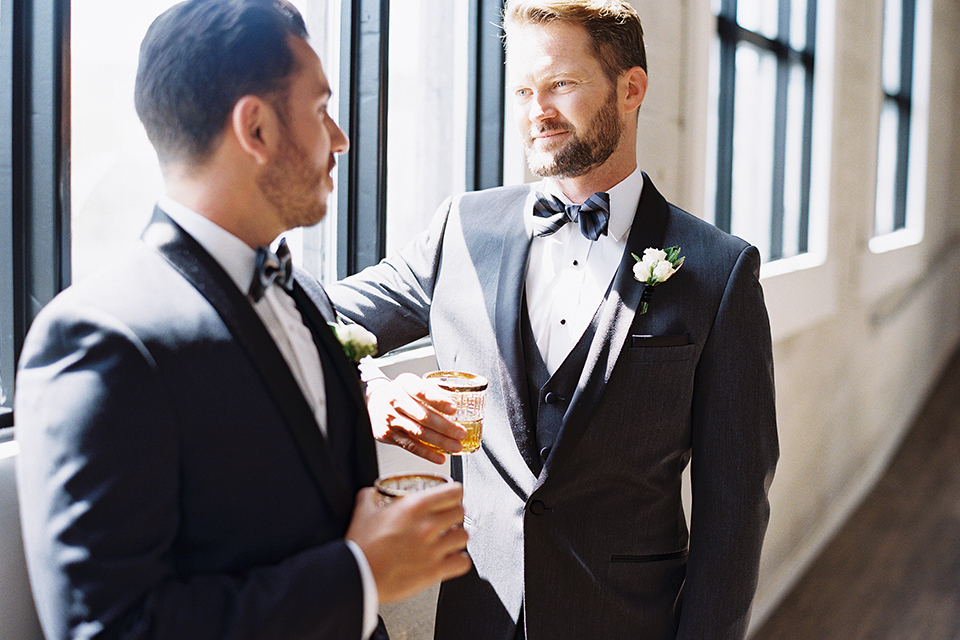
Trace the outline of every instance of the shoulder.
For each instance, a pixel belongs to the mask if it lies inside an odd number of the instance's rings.
[[[462,209],[481,207],[485,209],[493,208],[502,212],[504,208],[520,207],[525,201],[533,186],[529,184],[521,184],[487,189],[479,191],[466,192],[453,197],[450,202]]]
[[[97,272],[64,290],[42,309],[32,324],[28,337],[36,348],[39,341],[56,339],[70,341],[83,340],[82,336],[109,334],[142,343],[180,341],[185,335],[214,333],[220,325],[218,317],[202,295],[153,250],[138,241]]]

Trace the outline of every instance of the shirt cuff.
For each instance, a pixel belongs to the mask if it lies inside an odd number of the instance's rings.
[[[345,540],[348,547],[354,555],[361,575],[364,599],[363,604],[363,623],[361,640],[368,640],[379,625],[379,602],[376,582],[368,562],[361,548],[353,541]]]

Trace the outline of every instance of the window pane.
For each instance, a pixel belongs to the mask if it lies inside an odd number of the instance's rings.
[[[140,40],[155,16],[174,4],[176,0],[78,0],[71,4],[71,192],[72,274],[75,282],[104,264],[111,252],[137,238],[151,215],[154,202],[163,187],[158,162],[133,108],[133,93]],[[110,25],[110,37],[104,37],[105,25]]]
[[[783,257],[799,255],[802,244],[807,239],[800,237],[801,212],[803,196],[803,178],[804,112],[806,96],[806,71],[801,65],[795,65],[791,68],[788,90],[788,98],[785,161],[784,190],[784,224]]]
[[[135,112],[133,94],[140,42],[153,19],[179,0],[73,0],[71,11],[71,241],[73,281],[82,279],[108,261],[111,254],[137,238],[150,218],[156,198],[164,189],[157,159]],[[338,3],[333,0],[297,1],[308,25],[312,44],[320,55],[332,86],[336,86],[336,59],[328,51],[337,49],[327,46],[331,34],[339,30]],[[331,262],[336,197],[330,200],[328,220],[313,229],[288,233],[296,261],[316,273],[324,272],[324,262]],[[110,38],[104,38],[105,25],[110,25]]]
[[[777,39],[779,28],[779,2],[770,0],[737,0],[737,21],[739,25],[748,30],[759,33],[771,39]]]
[[[882,67],[882,74],[883,90],[892,95],[900,92],[901,76],[901,61],[903,0],[886,0],[884,16],[884,29]]]
[[[876,217],[876,235],[882,235],[895,230],[896,174],[897,167],[898,143],[899,111],[895,102],[888,100],[884,102],[880,119],[878,157]]]
[[[387,252],[397,249],[426,227],[436,207],[450,194],[465,190],[467,99],[467,3],[444,0],[406,0],[391,4],[389,35],[390,48],[387,144]]]
[[[742,42],[738,47],[736,61],[736,106],[733,149],[733,187],[731,232],[756,245],[764,256],[770,256],[770,222],[772,206],[774,119],[775,115],[777,59],[774,55]]]
[[[807,24],[807,20],[809,8],[807,0],[791,0],[790,6],[791,10],[790,27],[791,32],[790,35],[791,46],[795,49],[801,51],[805,49],[808,43]]]

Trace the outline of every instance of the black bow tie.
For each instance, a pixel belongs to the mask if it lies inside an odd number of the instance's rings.
[[[602,192],[593,193],[582,205],[566,205],[554,196],[547,196],[538,192],[536,196],[537,200],[534,205],[534,230],[536,236],[545,236],[553,234],[568,222],[579,222],[580,230],[585,237],[593,241],[606,234],[609,220],[609,194]]]
[[[256,252],[256,264],[249,292],[250,297],[256,302],[260,300],[268,287],[274,283],[278,284],[288,291],[292,291],[293,285],[293,269],[290,251],[285,238],[280,241],[275,254],[266,247],[259,247]]]

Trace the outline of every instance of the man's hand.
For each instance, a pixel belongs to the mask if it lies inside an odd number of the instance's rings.
[[[437,464],[443,463],[446,456],[423,443],[430,444],[444,451],[457,452],[462,451],[462,441],[466,436],[466,429],[448,417],[456,413],[456,405],[450,395],[433,382],[424,380],[414,374],[404,373],[391,382],[384,382],[373,388],[368,394],[367,405],[375,437],[380,442],[399,446],[416,455]]]
[[[465,574],[471,568],[471,561],[465,550],[468,537],[463,527],[462,484],[448,483],[443,485],[408,495],[383,506],[375,488],[364,488],[358,495],[355,510],[345,538],[357,544],[365,555],[375,579],[381,604],[395,602],[411,596],[437,582]]]

